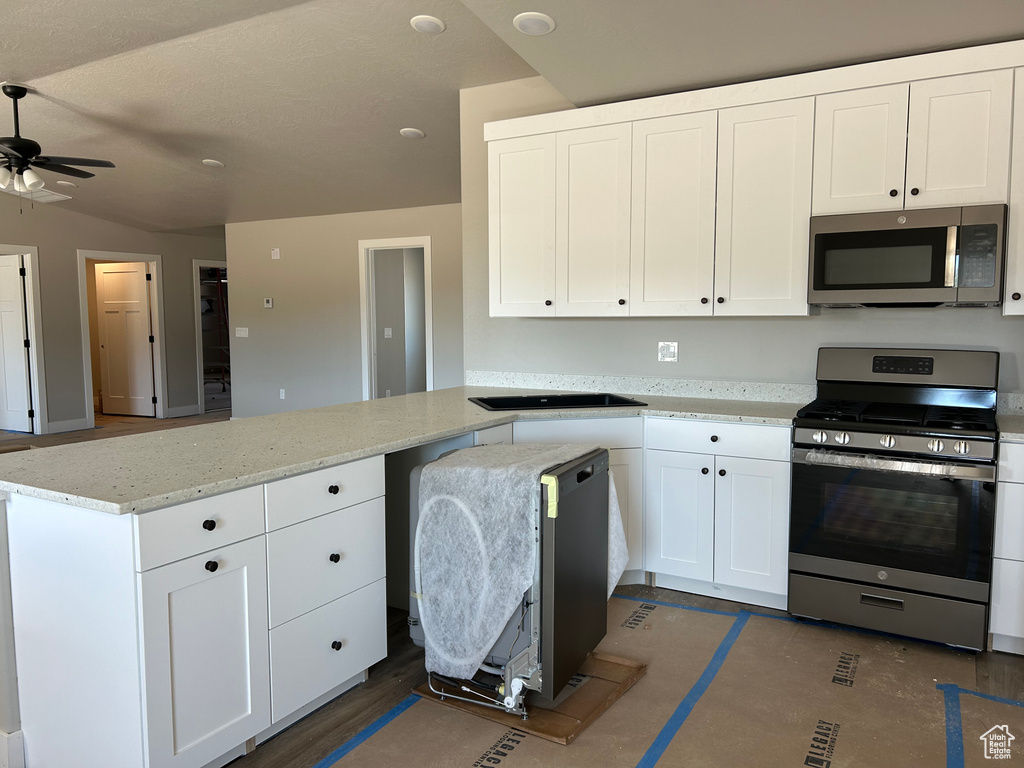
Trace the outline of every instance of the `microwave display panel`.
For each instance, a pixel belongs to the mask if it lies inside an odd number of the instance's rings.
[[[948,243],[948,227],[925,227],[898,231],[834,232],[816,234],[813,282],[816,290],[836,290],[894,288],[942,288],[946,283],[946,259]]]

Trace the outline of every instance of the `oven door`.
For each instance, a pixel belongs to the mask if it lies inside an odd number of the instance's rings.
[[[995,466],[932,462],[795,448],[793,458],[790,545],[790,568],[794,570],[935,593],[958,593],[962,598],[987,600],[992,556],[995,483]]]

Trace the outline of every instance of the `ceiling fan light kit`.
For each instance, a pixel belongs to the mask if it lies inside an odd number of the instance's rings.
[[[14,137],[0,137],[0,189],[6,188],[13,176],[15,191],[28,192],[40,189],[44,186],[44,179],[34,170],[39,169],[79,178],[92,178],[95,174],[71,166],[114,168],[114,164],[108,161],[74,157],[42,156],[40,144],[20,135],[18,103],[30,90],[27,86],[4,82],[0,89],[13,102]]]

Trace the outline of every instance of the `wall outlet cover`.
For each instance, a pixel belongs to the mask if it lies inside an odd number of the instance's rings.
[[[389,339],[387,338],[392,338],[393,334],[392,333],[392,328],[388,327],[384,327],[384,338]]]
[[[678,342],[659,342],[658,347],[658,362],[678,362]]]
[[[284,390],[283,388],[279,390],[279,396],[281,400],[285,400],[285,388]]]
[[[267,297],[268,298],[264,298],[264,308],[273,308],[273,298]]]
[[[272,248],[271,251],[271,258],[275,260],[280,259],[280,249],[278,248]]]

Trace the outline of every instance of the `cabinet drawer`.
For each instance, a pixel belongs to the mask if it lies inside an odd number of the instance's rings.
[[[137,544],[135,555],[136,571],[143,571],[264,533],[264,510],[262,486],[255,486],[136,515],[133,522]]]
[[[266,484],[266,500],[267,530],[271,531],[384,495],[384,456],[375,456],[360,460],[276,481]]]
[[[275,627],[385,576],[385,508],[383,496],[369,501],[273,532],[268,535],[268,557],[270,626]]]
[[[272,720],[277,721],[385,657],[387,652],[385,580],[382,579],[272,630],[270,636]],[[333,648],[336,642],[342,643],[340,649]]]
[[[997,476],[999,481],[1004,482],[1024,483],[1024,443],[999,442],[998,451],[998,465]]]
[[[596,444],[605,448],[631,448],[642,447],[643,427],[642,417],[622,417],[612,418],[537,420],[518,421],[513,424],[513,443],[531,443],[562,444],[577,443]]]
[[[789,461],[791,451],[791,428],[782,426],[743,424],[727,422],[650,418],[647,424],[646,447],[650,449],[704,453],[745,458],[758,458]]]
[[[996,500],[996,512],[994,546],[994,557],[1024,561],[1024,484],[999,482],[997,487]]]

